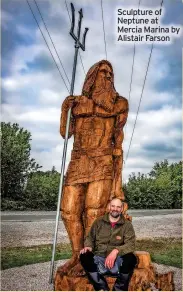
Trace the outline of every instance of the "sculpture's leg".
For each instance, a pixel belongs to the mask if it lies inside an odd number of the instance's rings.
[[[63,195],[61,205],[61,216],[64,223],[66,229],[68,233],[72,248],[72,258],[59,268],[59,272],[64,274],[68,274],[70,271],[78,262],[79,251],[83,248],[84,233],[84,229],[82,219],[82,215],[84,207],[85,195],[85,191],[86,187],[85,184],[77,184],[77,185],[70,186],[72,185],[66,186],[64,188]]]
[[[89,183],[86,195],[85,206],[85,236],[88,233],[95,219],[105,214],[107,205],[109,200],[112,186],[112,180],[99,180],[101,181],[97,181],[91,182]]]
[[[110,194],[112,185],[112,180],[99,180],[101,181],[97,181],[88,183],[88,187],[86,191],[85,207],[84,208],[85,212],[83,218],[85,221],[85,235],[87,234],[94,220],[100,216],[104,215]],[[80,263],[79,263],[73,267],[70,273],[74,276],[80,275],[84,272]]]

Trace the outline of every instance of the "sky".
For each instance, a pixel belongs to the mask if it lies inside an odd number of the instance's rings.
[[[63,146],[64,141],[59,134],[60,115],[62,102],[69,93],[61,77],[28,6],[27,1],[23,0],[2,0],[2,20],[1,24],[2,56],[2,120],[6,122],[17,123],[32,133],[31,149],[31,156],[41,165],[43,170],[51,170],[53,165],[60,172]],[[182,30],[180,35],[172,39],[172,43],[166,44],[162,43],[154,45],[150,61],[149,67],[130,150],[129,145],[138,108],[152,44],[136,44],[133,75],[129,106],[129,113],[123,145],[124,157],[123,182],[127,181],[130,174],[139,172],[147,174],[152,168],[155,162],[159,162],[167,158],[170,163],[179,162],[182,156],[182,100],[181,96],[182,90]],[[115,88],[120,95],[129,99],[129,95],[134,47],[134,43],[116,42],[116,29],[117,8],[126,9],[130,7],[137,9],[139,0],[103,0],[103,10],[107,55],[107,59],[112,63],[114,71]],[[74,94],[80,95],[85,76],[90,67],[99,60],[106,59],[101,7],[101,0],[74,0],[77,25],[78,9],[83,8],[82,34],[85,27],[89,28],[86,40],[86,52],[80,51],[83,65],[78,57]],[[63,0],[36,0],[52,38],[69,80],[71,80],[74,52],[74,42],[69,34],[70,22],[66,2],[70,11],[70,2]],[[178,0],[164,0],[161,24],[165,26],[171,25],[182,26],[183,4]],[[52,46],[34,1],[29,1],[41,29],[48,43],[68,87],[70,86]],[[151,9],[160,7],[160,0],[141,0],[140,8]],[[67,167],[70,157],[73,142],[73,138],[69,139],[66,166]],[[127,150],[129,149],[129,154],[126,160]]]

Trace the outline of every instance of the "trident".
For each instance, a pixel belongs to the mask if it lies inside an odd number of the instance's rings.
[[[67,118],[66,129],[64,144],[62,159],[60,180],[58,198],[57,209],[56,220],[54,238],[53,242],[52,255],[51,263],[50,268],[50,277],[49,282],[52,283],[53,279],[55,253],[55,251],[57,239],[58,227],[60,211],[60,206],[63,188],[64,173],[65,167],[66,156],[68,140],[69,127],[70,123],[71,113],[71,107],[68,112]],[[75,51],[73,67],[71,84],[70,91],[70,95],[72,96],[74,91],[74,87],[76,70],[77,60],[79,48],[81,48],[84,52],[85,50],[85,41],[88,28],[85,28],[84,35],[83,33],[82,44],[80,41],[81,24],[83,16],[83,13],[81,8],[79,11],[79,15],[77,33],[77,37],[74,33],[75,21],[75,12],[74,5],[71,3],[72,20],[71,25],[70,34],[75,41]]]

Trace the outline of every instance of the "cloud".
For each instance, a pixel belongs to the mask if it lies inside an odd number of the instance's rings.
[[[10,23],[12,21],[13,17],[11,14],[6,11],[2,10],[1,15],[1,24],[2,28],[7,29],[8,27],[8,23]]]
[[[17,0],[18,6],[11,0],[7,2],[3,0],[2,11],[3,45],[2,56],[3,60],[2,87],[3,96],[2,117],[4,121],[17,122],[32,133],[32,156],[42,165],[44,170],[49,169],[54,165],[60,171],[62,152],[64,140],[59,135],[60,107],[65,97],[69,94],[50,55],[47,47],[26,3]],[[172,45],[164,46],[154,46],[137,122],[128,158],[125,164],[123,175],[125,181],[131,172],[139,172],[148,173],[155,162],[167,158],[172,162],[178,161],[181,157],[181,112],[180,108],[181,100],[181,38],[173,41]],[[108,60],[112,63],[115,74],[115,86],[120,95],[129,98],[129,93],[134,46],[115,43],[115,27],[116,7],[138,6],[138,1],[133,0],[127,1],[115,1],[103,1]],[[64,2],[46,0],[38,2],[41,11],[68,76],[71,81],[74,51],[74,41],[69,34],[70,22]],[[86,52],[80,51],[85,71],[86,73],[90,67],[101,59],[105,59],[105,48],[100,4],[98,0],[80,0],[75,3],[77,25],[77,11],[83,6],[84,16],[82,26],[82,34],[85,26],[90,28],[86,40]],[[151,48],[149,45],[136,45],[135,59],[131,94],[130,99],[130,109],[123,147],[125,159],[127,153],[142,89]],[[181,23],[182,1],[166,1],[165,6],[165,13],[163,19],[164,24]],[[83,67],[78,56],[78,62],[74,93],[80,95],[85,75]],[[30,2],[51,49],[57,63],[66,81],[69,86],[57,56],[52,47],[49,38],[33,3]],[[159,1],[144,0],[140,2],[142,7],[154,7],[159,6]],[[73,137],[68,143],[67,166],[69,161],[73,142]]]

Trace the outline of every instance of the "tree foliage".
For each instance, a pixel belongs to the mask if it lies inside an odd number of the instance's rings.
[[[60,175],[53,166],[51,171],[39,171],[40,167],[33,158],[30,157],[31,151],[31,147],[30,143],[31,139],[31,133],[21,127],[17,124],[3,123],[1,124],[2,134],[1,156],[2,174],[2,182],[1,186],[2,192],[2,210],[56,210],[58,194]],[[130,208],[139,209],[151,209],[182,208],[182,162],[169,164],[167,160],[160,162],[156,162],[148,175],[146,175],[139,173],[136,176],[133,172],[129,177],[128,183],[123,186],[125,196]]]
[[[31,139],[31,134],[29,131],[25,130],[15,123],[13,124],[2,122],[1,125],[2,140],[1,145],[1,174],[2,182],[1,186],[2,198],[2,204],[6,201],[10,201],[10,202],[22,200],[24,195],[25,184],[29,174],[36,171],[40,166],[36,163],[34,159],[30,157],[31,147],[30,143]]]
[[[58,191],[59,187],[60,174],[56,171],[54,167],[53,166],[52,171],[48,171],[44,172],[40,171],[31,174],[28,179],[26,188],[25,192],[26,202],[26,207],[27,209],[50,210],[56,210],[57,204]]]
[[[155,208],[159,209],[180,208],[182,207],[182,162],[175,163],[169,164],[167,160],[163,160],[165,161],[155,163],[149,175],[140,174],[139,172],[137,176],[134,174],[130,175],[128,183],[124,185],[124,192],[130,208],[143,209],[151,209]]]

